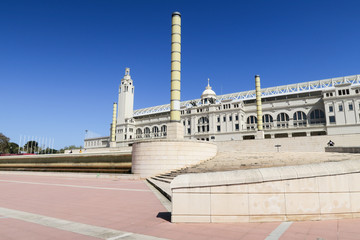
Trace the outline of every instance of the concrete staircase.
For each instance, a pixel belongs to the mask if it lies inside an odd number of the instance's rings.
[[[312,152],[292,153],[291,152],[285,153],[256,153],[224,152],[220,152],[213,158],[198,164],[148,178],[147,181],[160,191],[163,195],[171,201],[171,193],[170,184],[173,179],[179,175],[183,174],[211,172],[226,171],[250,169],[294,165],[300,165],[305,164],[327,162],[335,162],[345,160],[356,159],[360,160],[360,154],[338,153]]]
[[[165,197],[171,201],[171,193],[170,184],[173,179],[179,175],[183,174],[196,173],[210,172],[217,171],[228,171],[242,169],[246,168],[246,164],[238,164],[237,161],[226,161],[226,164],[223,160],[225,157],[220,154],[211,159],[195,165],[188,167],[176,170],[148,178],[147,181],[151,184],[162,193]]]

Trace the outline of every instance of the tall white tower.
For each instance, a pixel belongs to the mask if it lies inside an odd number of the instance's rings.
[[[120,141],[133,140],[135,132],[134,129],[133,111],[134,95],[134,88],[133,81],[130,75],[130,68],[126,68],[124,77],[121,81],[119,88],[118,103],[118,115],[116,125],[116,142]],[[124,142],[120,145],[126,146],[128,143]]]
[[[132,118],[133,116],[134,91],[134,87],[133,82],[130,75],[130,68],[126,68],[125,70],[125,74],[123,78],[119,87],[118,104],[118,111],[117,124],[123,124],[127,122],[127,120]]]

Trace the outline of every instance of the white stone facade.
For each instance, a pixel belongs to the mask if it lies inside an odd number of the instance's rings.
[[[360,75],[350,76],[262,89],[263,128],[265,138],[279,138],[309,136],[347,134],[360,133]],[[190,139],[208,141],[222,141],[254,139],[257,135],[257,125],[255,91],[241,92],[217,96],[208,84],[200,99],[181,102],[181,122],[184,128],[184,139]],[[126,68],[126,73],[120,84],[118,108],[118,116],[116,130],[116,146],[128,146],[137,140],[166,138],[167,133],[167,127],[170,121],[170,109],[169,104],[141,109],[133,111],[134,91],[133,82],[129,74],[130,70]],[[100,147],[95,145],[89,145],[88,142],[94,143],[93,139],[85,139],[85,148]],[[110,137],[105,137],[100,141],[102,148],[106,139],[110,147]],[[123,91],[127,86],[129,91]]]

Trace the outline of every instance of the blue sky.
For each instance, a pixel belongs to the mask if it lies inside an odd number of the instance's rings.
[[[135,87],[135,109],[168,103],[170,92],[170,64],[171,12],[180,11],[182,16],[182,100],[199,98],[209,78],[214,91],[218,94],[223,94],[254,89],[254,74],[260,74],[262,87],[268,87],[349,75],[360,74],[359,62],[360,50],[360,1],[271,1],[267,0],[249,1],[161,1],[157,0],[147,1],[53,0],[33,1],[1,0],[0,5],[0,73],[1,95],[0,131],[18,143],[20,135],[52,137],[55,141],[55,148],[73,144],[82,145],[85,129],[107,137],[112,117],[112,103],[117,101],[118,86],[124,74],[125,67],[130,67]]]

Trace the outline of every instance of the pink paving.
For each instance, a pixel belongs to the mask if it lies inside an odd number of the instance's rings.
[[[94,175],[84,178],[76,177],[46,176],[18,174],[4,174],[0,173],[0,207],[61,219],[123,231],[170,239],[264,239],[281,224],[279,223],[193,224],[174,224],[169,222],[169,213],[143,181],[139,180],[120,180],[116,178],[98,178]],[[280,239],[360,239],[360,219],[350,220],[334,220],[314,222],[294,222]],[[9,218],[0,217],[0,239],[95,239],[95,238]]]
[[[47,227],[40,225],[14,219],[6,218],[0,218],[0,240],[6,239],[6,240],[10,239],[19,240],[17,239],[36,240],[46,240],[50,239],[55,240],[69,239],[86,240],[96,240],[97,238],[82,235]]]

